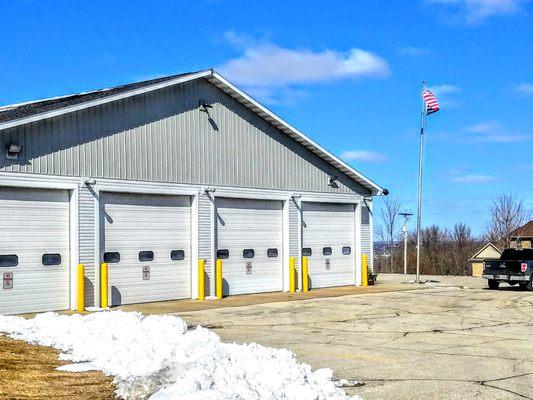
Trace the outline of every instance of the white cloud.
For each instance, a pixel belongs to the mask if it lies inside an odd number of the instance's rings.
[[[497,131],[501,131],[503,128],[502,124],[496,121],[485,121],[469,126],[468,126],[464,129],[468,132],[481,133],[493,133]]]
[[[461,92],[461,88],[457,86],[449,84],[441,84],[437,85],[429,86],[428,89],[434,93],[441,107],[452,107],[457,105],[457,102],[453,99],[453,95],[457,93]]]
[[[397,49],[398,53],[402,55],[409,56],[418,57],[423,56],[427,56],[432,54],[432,52],[430,49],[418,47],[410,46],[404,46],[406,47],[401,47]]]
[[[263,100],[271,100],[272,96],[278,97],[273,88],[289,88],[294,86],[352,78],[377,78],[387,76],[390,72],[390,68],[384,59],[372,52],[355,47],[345,51],[330,50],[316,51],[305,49],[288,49],[269,42],[259,41],[247,36],[238,35],[233,32],[228,32],[225,36],[229,42],[242,51],[241,55],[224,63],[216,69],[235,83],[243,86],[247,91],[255,93],[268,92]],[[267,92],[264,88],[270,88]]]
[[[508,143],[521,142],[531,140],[531,136],[513,132],[497,121],[485,121],[474,125],[468,126],[463,131],[474,134],[469,137],[470,141],[481,143]]]
[[[387,160],[387,156],[381,153],[373,151],[361,150],[353,150],[351,151],[345,151],[341,153],[340,158],[346,161],[352,161],[373,162],[382,162]]]
[[[438,85],[430,86],[429,89],[430,90],[436,95],[442,96],[443,95],[448,95],[446,94],[461,92],[461,88],[457,86],[448,84],[442,84]]]
[[[246,87],[247,91],[252,97],[260,99],[264,102],[269,104],[284,105],[289,105],[294,104],[306,97],[307,97],[308,93],[304,90],[288,87],[277,88],[261,87]]]
[[[453,17],[462,19],[469,24],[478,24],[483,23],[488,18],[497,16],[514,15],[522,11],[522,5],[530,1],[528,0],[427,0],[428,2],[442,5],[452,12]]]
[[[513,87],[513,91],[520,94],[525,95],[533,95],[533,83],[522,83],[518,84]]]
[[[465,174],[467,175],[458,176],[453,178],[451,182],[458,183],[475,183],[479,184],[486,183],[491,183],[497,181],[497,178],[493,176],[486,175],[470,174]]]
[[[496,143],[500,144],[526,142],[533,140],[533,135],[530,135],[517,132],[512,129],[505,126],[497,121],[484,121],[476,124],[464,127],[455,131],[444,131],[432,133],[427,138],[431,140],[459,143]]]

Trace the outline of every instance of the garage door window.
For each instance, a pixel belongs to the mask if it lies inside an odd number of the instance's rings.
[[[56,253],[50,253],[46,254],[43,254],[42,259],[42,264],[45,266],[49,266],[60,265],[61,263],[61,255]]]
[[[254,258],[255,254],[255,253],[254,249],[244,249],[243,252],[243,258]]]
[[[0,267],[14,267],[18,266],[18,256],[16,255],[0,255]]]
[[[342,248],[342,254],[345,255],[350,255],[351,253],[351,248],[352,247],[346,246]]]
[[[105,252],[103,256],[103,261],[107,263],[116,263],[120,262],[120,253],[118,252]]]
[[[140,251],[138,257],[139,261],[143,262],[152,261],[154,260],[154,252],[152,251]]]
[[[217,259],[228,259],[229,257],[229,250],[225,249],[219,249],[221,250],[217,250]]]
[[[267,257],[271,258],[278,257],[278,249],[276,248],[269,248],[267,251]]]
[[[332,255],[332,248],[330,247],[324,247],[323,250],[323,254],[324,256],[328,256]]]
[[[311,256],[312,254],[312,249],[310,248],[303,248],[302,251],[302,256]]]
[[[185,254],[184,250],[172,250],[171,253],[171,260],[177,261],[182,260],[184,260],[185,256]]]

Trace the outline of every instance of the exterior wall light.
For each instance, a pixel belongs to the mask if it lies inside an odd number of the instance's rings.
[[[92,186],[96,184],[96,180],[93,178],[87,178],[84,180],[84,184],[87,186]]]
[[[339,186],[337,182],[338,178],[338,176],[330,176],[329,179],[328,186],[334,188],[339,188]]]
[[[214,107],[208,102],[204,100],[201,100],[199,101],[200,111],[208,113],[208,109],[210,109]]]
[[[6,158],[11,160],[15,160],[19,159],[19,156],[22,151],[23,147],[23,146],[18,144],[12,143],[6,145]]]

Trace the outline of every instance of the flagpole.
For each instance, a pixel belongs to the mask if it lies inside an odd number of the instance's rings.
[[[422,172],[423,163],[424,141],[424,133],[425,117],[426,111],[424,99],[422,97],[421,102],[421,117],[420,128],[419,151],[418,180],[418,209],[417,213],[416,248],[416,277],[415,282],[420,284],[420,244],[421,222],[422,196],[423,170]],[[427,82],[423,81],[422,86],[422,93],[426,88],[426,83]]]

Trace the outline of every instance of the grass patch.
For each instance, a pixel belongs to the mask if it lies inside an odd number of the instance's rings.
[[[111,378],[97,371],[76,373],[57,371],[56,367],[67,363],[58,359],[59,351],[51,348],[29,344],[23,341],[14,340],[0,334],[0,399],[43,399],[110,400],[115,399],[114,392],[115,388]]]

